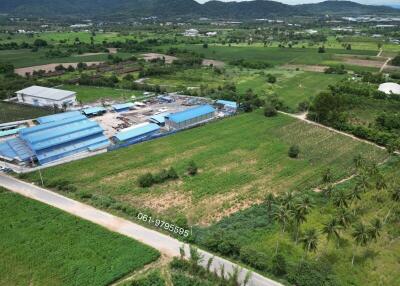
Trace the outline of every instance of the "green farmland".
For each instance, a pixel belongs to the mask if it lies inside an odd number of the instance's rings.
[[[29,106],[5,102],[0,102],[0,123],[12,122],[22,120],[32,119],[43,116],[53,113],[52,110],[48,109]]]
[[[142,93],[138,91],[126,90],[102,87],[80,86],[72,85],[64,85],[60,88],[77,92],[77,99],[84,104],[88,103],[92,103],[97,101],[101,99],[102,100],[132,100],[132,96],[140,96]]]
[[[353,157],[360,153],[375,161],[382,161],[386,156],[386,152],[372,146],[333,133],[326,130],[283,115],[272,118],[265,118],[259,111],[249,114],[245,114],[160,139],[90,158],[47,169],[43,173],[47,185],[53,185],[58,181],[65,181],[78,188],[77,196],[88,197],[83,194],[89,194],[102,201],[114,200],[128,204],[133,207],[148,210],[173,219],[180,215],[186,216],[190,223],[207,223],[247,207],[264,198],[267,193],[279,193],[291,190],[305,190],[319,186],[321,175],[327,168],[331,168],[335,179],[343,178],[353,172]],[[139,188],[137,181],[139,176],[147,172],[156,172],[173,166],[180,176],[179,180],[147,188]],[[199,167],[199,175],[192,177],[186,176],[186,170],[189,160],[194,160]],[[299,159],[288,158],[288,148],[294,144],[299,144],[301,151]],[[31,173],[27,178],[34,181],[40,181],[37,173]]]
[[[205,49],[198,45],[192,45],[190,46],[181,46],[183,48],[197,52],[207,58],[229,62],[240,59],[245,59],[251,62],[262,62],[275,65],[290,64],[302,64],[311,65],[324,64],[325,61],[329,61],[334,59],[336,54],[342,54],[363,55],[372,56],[376,55],[376,51],[358,50],[353,50],[349,51],[342,49],[327,49],[325,53],[318,53],[317,48],[296,48],[252,47],[245,46],[241,47],[235,46],[230,47],[226,46],[209,46],[209,48]]]
[[[159,255],[157,251],[125,237],[115,234],[95,225],[40,203],[0,189],[0,279],[0,285],[4,286],[17,285],[67,285],[91,285],[95,286],[108,285],[127,274],[144,266],[157,259]]]

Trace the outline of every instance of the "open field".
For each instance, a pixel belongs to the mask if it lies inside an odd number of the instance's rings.
[[[0,250],[2,254],[0,260],[0,285],[97,285],[107,285],[133,271],[141,268],[159,257],[158,252],[135,241],[108,231],[100,227],[67,214],[35,201],[8,192],[0,189]]]
[[[349,227],[339,229],[340,240],[331,237],[329,242],[322,232],[323,225],[336,215],[339,208],[333,205],[332,200],[322,193],[309,192],[308,195],[313,203],[312,211],[301,226],[300,233],[310,229],[317,229],[318,233],[317,251],[309,253],[306,261],[324,273],[321,277],[325,275],[331,277],[332,283],[328,285],[397,285],[400,280],[400,275],[398,271],[400,258],[400,236],[399,229],[400,223],[398,213],[396,216],[396,203],[391,200],[391,195],[388,191],[400,184],[399,170],[400,166],[400,158],[392,157],[389,161],[379,168],[388,185],[388,189],[376,190],[373,179],[369,183],[369,190],[361,195],[360,199],[350,203],[349,211],[354,214],[353,223]],[[239,212],[207,228],[196,229],[196,243],[209,246],[214,245],[216,249],[226,250],[223,246],[219,247],[220,242],[227,241],[239,251],[242,258],[246,257],[251,263],[255,263],[257,259],[261,259],[259,266],[270,270],[275,250],[276,241],[279,240],[279,253],[285,257],[287,272],[293,272],[304,258],[304,251],[302,242],[295,243],[295,228],[293,224],[289,224],[285,233],[281,235],[281,228],[268,213],[267,206],[260,204]],[[376,242],[374,240],[365,247],[356,246],[352,235],[354,222],[360,221],[368,225],[375,217],[383,221],[391,208],[392,215],[383,226],[381,233]],[[317,283],[318,275],[309,272],[305,269],[305,285],[326,285]],[[353,179],[336,187],[335,191],[342,189],[348,194],[354,189],[357,180]],[[351,262],[353,253],[355,254],[354,267]]]
[[[18,50],[4,50],[0,51],[0,63],[11,63],[17,68],[29,67],[33,66],[49,64],[54,63],[67,63],[90,62],[97,62],[106,61],[108,56],[107,54],[102,54],[85,56],[79,55],[72,55],[68,57],[49,58],[45,56],[47,50],[41,49],[36,52],[32,52],[31,50],[22,49]],[[125,58],[129,57],[131,54],[119,53],[118,52],[118,56]]]
[[[128,100],[126,101],[132,100],[132,96],[139,96],[143,94],[138,91],[126,90],[103,87],[80,86],[74,85],[64,85],[60,88],[77,92],[77,99],[84,104],[88,103],[92,103],[101,100]]]
[[[190,223],[208,223],[247,207],[263,198],[268,193],[279,193],[290,190],[304,190],[312,188],[320,184],[321,173],[330,167],[336,179],[349,175],[353,169],[352,164],[353,156],[361,153],[373,160],[380,161],[386,157],[386,152],[367,144],[361,143],[283,115],[273,118],[266,118],[259,112],[249,114],[244,114],[164,138],[122,149],[117,151],[44,170],[43,175],[47,185],[61,180],[77,187],[80,196],[84,193],[99,196],[106,200],[110,197],[118,202],[126,203],[138,209],[144,209],[172,219],[182,215],[186,216]],[[179,180],[147,188],[139,188],[137,181],[139,176],[149,171],[156,172],[173,166],[180,176]],[[186,176],[186,168],[189,160],[194,160],[200,169],[197,176],[192,177]],[[302,151],[299,159],[290,159],[287,154],[289,147],[294,144],[298,144]],[[25,177],[30,180],[39,181],[38,173],[32,173]]]
[[[376,55],[376,51],[356,50],[347,51],[343,49],[327,49],[325,53],[318,53],[316,48],[290,48],[260,47],[244,46],[240,47],[234,46],[230,47],[226,46],[211,45],[206,49],[199,45],[181,46],[183,48],[194,51],[203,55],[207,58],[229,62],[234,60],[245,59],[251,62],[260,62],[269,63],[274,65],[291,64],[304,64],[309,65],[322,64],[326,61],[334,59],[336,54],[346,54],[367,55],[372,56]]]
[[[38,117],[47,115],[52,113],[52,111],[47,109],[30,106],[17,104],[13,103],[4,102],[0,102],[0,123],[4,123],[9,122],[22,120],[33,119]]]

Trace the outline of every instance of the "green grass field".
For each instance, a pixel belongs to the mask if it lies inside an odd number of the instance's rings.
[[[284,102],[287,105],[292,109],[295,110],[300,102],[312,99],[315,96],[322,91],[326,90],[330,85],[335,85],[335,83],[339,81],[346,76],[340,75],[336,75],[320,73],[312,72],[301,72],[287,80],[283,80],[282,82],[278,82],[278,86],[275,90],[275,92]]]
[[[102,99],[105,100],[132,100],[132,96],[141,96],[142,92],[129,90],[116,89],[104,87],[78,86],[74,85],[64,85],[60,88],[77,92],[77,99],[84,104],[88,103],[92,103]]]
[[[272,118],[265,118],[259,111],[249,114],[244,114],[164,138],[126,148],[113,152],[47,169],[42,172],[48,184],[55,181],[65,180],[74,185],[81,192],[111,197],[118,202],[123,202],[140,209],[148,209],[156,213],[172,218],[183,214],[188,218],[190,223],[206,223],[248,206],[261,199],[269,192],[278,193],[290,190],[305,190],[319,185],[322,172],[328,167],[332,169],[335,179],[341,178],[350,174],[353,168],[352,157],[361,153],[378,162],[386,157],[386,152],[374,147],[282,115]],[[139,176],[149,171],[155,172],[173,166],[181,176],[180,180],[158,185],[145,189],[139,187],[137,181]],[[194,177],[187,176],[185,171],[189,160],[194,160],[200,169],[199,174]],[[288,148],[297,143],[301,149],[300,158],[295,160],[288,157]],[[38,173],[33,173],[28,176],[28,180],[39,181]]]
[[[4,102],[0,102],[0,123],[4,123],[9,122],[23,120],[32,119],[43,116],[48,115],[52,113],[52,111],[47,109],[30,106],[23,105],[12,103]]]
[[[13,285],[91,285],[95,286],[108,285],[125,275],[157,259],[160,255],[157,251],[128,238],[113,233],[100,227],[40,203],[20,196],[1,189],[0,194],[0,285],[8,286]]]
[[[318,53],[316,48],[289,48],[263,47],[241,46],[242,47],[234,46],[230,47],[224,46],[211,45],[206,49],[199,45],[187,45],[179,47],[194,51],[203,55],[207,58],[229,62],[240,59],[245,59],[251,62],[263,62],[275,65],[290,64],[305,64],[309,65],[324,64],[325,61],[333,60],[336,54],[376,55],[376,51],[360,50],[355,50],[347,51],[344,49],[327,49],[325,53]]]

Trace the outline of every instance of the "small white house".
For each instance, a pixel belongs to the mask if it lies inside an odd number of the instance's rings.
[[[383,92],[387,94],[400,94],[400,85],[396,83],[390,82],[386,82],[388,83],[384,83],[379,86],[379,91]]]
[[[185,31],[184,36],[189,37],[195,37],[199,36],[199,31],[196,29],[189,29]]]
[[[18,102],[31,105],[38,106],[48,106],[52,107],[56,106],[60,108],[66,107],[70,107],[76,105],[76,92],[57,89],[38,86],[32,86],[16,92]]]

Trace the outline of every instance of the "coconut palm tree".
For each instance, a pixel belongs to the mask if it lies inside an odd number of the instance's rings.
[[[397,187],[391,191],[391,195],[390,196],[393,203],[393,204],[390,208],[386,216],[385,217],[384,223],[386,223],[387,220],[390,215],[390,214],[392,210],[395,206],[397,204],[400,202],[400,187]]]
[[[363,167],[364,163],[365,163],[365,159],[359,154],[360,155],[355,156],[353,160],[354,164],[356,168],[357,169],[361,169],[359,168]]]
[[[349,211],[343,208],[340,208],[338,212],[336,217],[338,222],[343,228],[347,228],[352,222],[354,218],[353,214]]]
[[[376,176],[376,181],[375,186],[376,190],[380,191],[387,188],[387,186],[384,176],[380,173],[379,172]]]
[[[279,238],[277,241],[275,254],[279,253],[278,252],[279,245],[279,241],[284,233],[287,225],[290,220],[292,215],[292,211],[281,205],[277,207],[274,213],[274,218],[281,226],[281,233]]]
[[[295,223],[296,229],[296,243],[297,245],[300,226],[301,224],[307,221],[307,216],[310,212],[312,207],[312,203],[309,197],[307,196],[297,203],[296,204],[293,211],[293,218]]]
[[[322,232],[325,236],[326,234],[327,241],[327,245],[332,239],[336,239],[339,243],[340,237],[340,232],[343,228],[343,227],[336,218],[332,217],[330,220],[323,225]]]
[[[316,229],[308,229],[310,230],[306,230],[301,239],[303,246],[306,255],[311,252],[316,252],[316,251],[318,247],[318,233]]]
[[[291,210],[292,210],[294,202],[295,197],[294,196],[293,192],[287,192],[280,198],[281,204],[281,205],[285,207],[286,209]]]
[[[364,223],[360,222],[355,225],[354,224],[352,236],[354,239],[358,247],[359,246],[365,246],[369,243],[370,239],[370,237],[368,229]],[[353,248],[352,266],[353,265],[354,265],[355,252]]]
[[[361,199],[361,195],[362,191],[358,185],[355,185],[355,186],[351,191],[349,194],[348,198],[350,199],[350,206],[354,201],[358,200],[359,202]]]
[[[273,194],[271,193],[269,193],[266,197],[264,201],[264,203],[267,209],[268,215],[270,216],[272,211],[273,205],[275,202],[275,198]]]
[[[332,184],[329,184],[323,191],[324,194],[329,198],[331,198],[333,194],[334,190],[334,188]]]
[[[381,220],[378,218],[374,218],[371,223],[371,225],[368,231],[369,231],[369,233],[370,239],[375,241],[376,244],[378,237],[380,237],[380,233],[382,229],[383,226]]]
[[[348,197],[344,190],[341,189],[336,191],[333,197],[333,204],[337,207],[342,208],[346,208],[348,207],[348,203],[347,201]]]
[[[371,187],[369,182],[369,178],[365,173],[359,174],[361,175],[356,176],[356,185],[364,192],[365,192]]]

